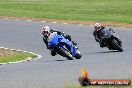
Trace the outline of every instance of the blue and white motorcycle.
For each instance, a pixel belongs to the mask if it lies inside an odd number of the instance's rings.
[[[55,50],[57,54],[61,55],[61,56],[65,57],[69,60],[73,60],[74,58],[79,59],[80,59],[82,55],[80,53],[77,49],[75,45],[73,45],[73,43],[61,35],[59,35],[56,33],[51,33],[48,40],[48,47],[50,47],[50,48]]]

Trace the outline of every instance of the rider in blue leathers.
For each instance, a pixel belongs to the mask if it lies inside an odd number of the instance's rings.
[[[69,35],[65,35],[64,32],[58,31],[54,29],[49,29],[49,26],[45,26],[41,28],[43,36],[43,40],[47,47],[47,49],[50,49],[51,51],[51,55],[54,56],[56,55],[56,51],[50,47],[49,48],[48,43],[49,37],[51,37],[51,34],[56,33],[59,35],[62,35],[63,36],[70,41],[71,41],[71,36]],[[74,46],[75,45],[76,46],[78,44],[73,41],[72,42]]]

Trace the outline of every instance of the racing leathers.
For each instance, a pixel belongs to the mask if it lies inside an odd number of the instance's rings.
[[[102,33],[101,32],[102,30],[106,30],[113,31],[115,34],[115,32],[112,28],[108,28],[103,26],[101,26],[100,30],[96,30],[96,28],[93,33],[93,34],[97,43],[98,41],[100,45],[100,47],[104,48],[102,47],[106,47],[106,46],[103,41],[101,37]],[[119,40],[120,46],[121,44],[121,40],[115,36],[115,38],[118,42]]]
[[[78,44],[73,41],[72,40],[70,35],[65,35],[65,33],[54,29],[50,29],[51,34],[52,33],[56,32],[58,35],[62,35],[63,36],[67,39],[73,43],[73,45],[77,46],[76,45]],[[48,37],[47,36],[43,36],[43,40],[46,45],[47,49],[50,49],[51,51],[51,55],[53,56],[57,55],[56,54],[55,50],[50,48],[48,45]],[[43,35],[43,32],[42,33]]]

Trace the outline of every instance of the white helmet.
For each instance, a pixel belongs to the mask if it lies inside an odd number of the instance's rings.
[[[41,28],[43,33],[44,30],[45,31],[49,31],[49,26],[45,26]]]
[[[99,23],[95,23],[95,28],[96,30],[100,30],[101,28],[101,24]]]
[[[45,26],[41,28],[42,32],[42,33],[44,36],[48,36],[50,33],[50,31],[49,26]]]

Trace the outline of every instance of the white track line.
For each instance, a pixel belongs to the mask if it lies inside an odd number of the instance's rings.
[[[32,22],[32,20],[31,20],[27,20],[25,21]]]
[[[41,21],[39,22],[45,23],[47,21]]]
[[[50,22],[53,23],[58,23],[56,22]]]
[[[4,20],[8,20],[10,18],[3,18]]]
[[[47,23],[45,22],[50,23],[57,24],[55,23],[65,24],[66,25],[70,23],[62,23],[54,21],[52,22],[45,21],[44,20],[42,21],[38,21],[42,23]],[[26,20],[24,21],[32,22],[34,20],[32,20],[28,19],[30,20]],[[11,18],[2,18],[5,20],[9,20]],[[18,18],[14,19],[14,20],[19,21],[22,19],[16,19]],[[79,25],[84,25],[82,24],[76,24]]]
[[[82,24],[77,24],[80,25],[84,25]]]
[[[29,53],[37,56],[37,58],[33,58],[29,57],[27,59],[19,61],[13,62],[4,63],[0,63],[0,65],[9,64],[16,63],[27,62],[28,61],[40,59],[42,56],[33,52],[30,52],[21,50],[11,49],[3,47],[0,47],[0,49],[4,49],[13,51],[20,52]]]
[[[62,23],[65,24],[69,24],[67,23]]]

